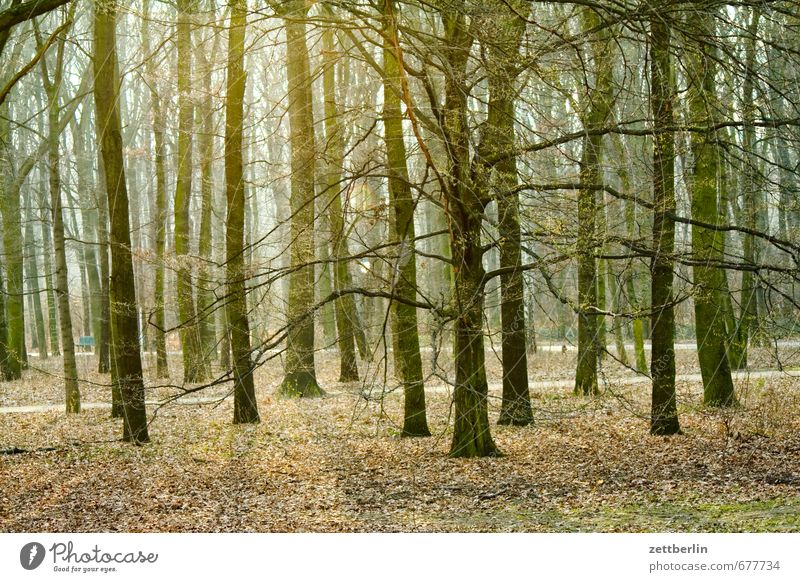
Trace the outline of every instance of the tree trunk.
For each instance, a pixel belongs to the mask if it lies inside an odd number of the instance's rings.
[[[24,342],[25,333],[24,306],[23,249],[20,200],[19,191],[10,183],[13,173],[10,163],[11,157],[8,107],[6,103],[0,105],[0,140],[2,140],[2,155],[0,155],[0,186],[3,190],[0,194],[0,208],[3,220],[3,244],[6,260],[6,306],[7,336],[0,339],[6,342],[6,357],[3,363],[2,377],[7,380],[16,380],[22,377],[25,347]]]
[[[153,306],[154,310],[153,318],[156,352],[156,377],[160,379],[169,378],[169,370],[166,345],[166,323],[164,293],[165,279],[165,247],[167,223],[167,212],[165,142],[164,132],[165,122],[161,101],[155,83],[158,74],[154,58],[147,60],[147,71],[151,81],[148,85],[150,90],[150,101],[152,112],[152,128],[155,148],[154,157],[156,188],[154,222],[155,262]],[[143,30],[143,52],[150,55],[149,10],[149,0],[145,0],[143,6],[144,19]]]
[[[43,267],[45,279],[45,294],[48,316],[48,329],[51,355],[56,357],[61,355],[60,349],[58,311],[55,295],[55,286],[53,282],[51,221],[49,217],[50,213],[50,203],[42,204],[46,197],[46,189],[44,185],[39,195],[43,256]]]
[[[176,34],[178,58],[178,94],[179,122],[177,156],[178,162],[174,204],[174,250],[178,264],[177,279],[177,300],[180,323],[180,333],[183,358],[184,382],[189,383],[201,382],[207,378],[208,372],[201,349],[191,264],[188,259],[190,247],[190,208],[192,185],[192,159],[193,107],[191,94],[192,88],[191,41],[191,14],[195,7],[195,0],[178,0],[178,19]]]
[[[101,301],[100,336],[97,343],[98,363],[98,372],[102,374],[111,372],[111,334],[110,273],[109,254],[110,246],[108,226],[109,222],[108,201],[105,172],[105,163],[102,156],[102,147],[98,147],[98,182],[97,187],[98,219],[98,243],[99,265],[101,281]],[[121,398],[118,391],[119,387],[115,385],[112,389],[112,417],[118,417],[121,412]],[[96,123],[97,142],[102,143],[101,127]]]
[[[455,274],[454,287],[454,308],[456,317],[454,354],[456,373],[454,396],[454,430],[450,453],[450,457],[472,457],[495,456],[501,454],[492,439],[488,418],[488,386],[485,370],[483,315],[485,293],[481,241],[481,227],[488,199],[475,189],[471,179],[471,171],[467,114],[466,85],[467,62],[474,39],[466,26],[465,6],[462,0],[440,10],[446,34],[442,50],[447,69],[443,118],[450,167],[445,182],[445,195],[451,234],[450,242]]]
[[[386,148],[388,183],[391,211],[390,231],[392,240],[397,243],[396,251],[397,257],[391,278],[393,293],[401,299],[391,302],[395,371],[404,387],[404,415],[403,436],[429,436],[419,340],[416,307],[402,302],[402,298],[415,302],[417,293],[414,211],[415,206],[410,190],[402,123],[400,92],[402,80],[398,58],[399,42],[392,0],[385,0],[383,14],[384,99],[383,114]]]
[[[329,202],[328,213],[331,230],[331,246],[333,253],[333,282],[336,292],[353,286],[349,268],[349,251],[345,234],[345,224],[343,207],[341,199],[342,181],[342,173],[344,162],[344,138],[339,117],[339,109],[336,99],[336,79],[335,68],[337,59],[334,42],[334,30],[328,27],[323,34],[323,79],[325,99],[325,125],[328,153],[326,184]],[[359,377],[356,353],[355,330],[359,325],[354,296],[350,294],[337,298],[334,304],[340,359],[340,382],[358,381]]]
[[[65,229],[62,203],[59,146],[61,128],[59,126],[59,96],[62,79],[65,36],[59,40],[52,80],[49,74],[46,60],[40,61],[43,83],[48,99],[48,113],[47,158],[48,180],[52,216],[56,291],[59,315],[63,356],[63,370],[65,386],[65,404],[67,413],[80,413],[80,397],[70,303],[68,268],[66,254]],[[73,5],[67,18],[71,20],[74,13]],[[37,42],[41,47],[41,40],[37,30]]]
[[[214,134],[211,79],[212,65],[216,60],[217,36],[215,36],[209,60],[205,53],[206,47],[201,47],[196,52],[199,64],[198,68],[203,80],[202,100],[199,109],[201,129],[199,144],[201,179],[201,212],[198,253],[203,265],[198,271],[197,312],[198,310],[200,343],[203,359],[215,361],[216,347],[213,312],[214,306],[214,295],[211,287],[212,283],[211,274],[206,262],[211,261],[212,239],[212,230],[211,225],[214,184],[212,168],[213,164],[213,140]]]
[[[700,263],[693,267],[695,291],[694,298],[698,354],[704,388],[704,403],[714,406],[730,406],[736,402],[727,354],[725,323],[721,314],[723,306],[722,294],[724,273],[720,268],[703,264],[721,260],[723,232],[692,225],[692,257]],[[705,40],[713,35],[713,16],[708,9],[697,7],[691,14],[690,25],[701,40],[693,43],[687,64],[689,115],[692,125],[704,126],[712,122],[708,111],[716,108],[715,81],[715,58]],[[719,198],[717,185],[719,151],[715,132],[702,133],[691,132],[691,145],[694,161],[692,176],[691,203],[693,219],[712,224],[719,224],[721,219],[718,207]]]
[[[598,393],[597,365],[601,352],[605,347],[605,338],[600,336],[599,315],[595,312],[598,308],[598,279],[596,255],[599,244],[597,237],[597,191],[594,187],[601,183],[600,168],[602,135],[587,135],[583,140],[582,155],[580,165],[580,183],[586,186],[578,191],[578,221],[577,244],[578,268],[578,358],[574,394],[579,395],[593,395]],[[610,115],[613,98],[613,41],[609,41],[609,34],[606,30],[591,50],[595,68],[595,86],[588,89],[588,102],[584,119],[584,128],[595,129],[603,126]],[[586,11],[584,25],[587,30],[596,26],[598,19],[594,14]]]
[[[32,193],[25,197],[26,214],[25,240],[27,264],[26,268],[29,293],[32,298],[32,309],[35,319],[35,335],[40,359],[48,359],[47,339],[39,285],[39,266],[33,225],[35,221],[32,205]]]
[[[651,52],[650,56],[651,88],[651,105],[654,133],[653,142],[653,193],[654,199],[653,238],[654,255],[651,262],[651,336],[652,340],[651,373],[653,379],[650,433],[660,435],[677,434],[680,430],[677,412],[675,385],[675,362],[674,341],[675,327],[673,306],[674,232],[675,193],[674,174],[674,134],[662,129],[673,125],[674,80],[670,56],[671,27],[661,14],[651,19]]]
[[[525,22],[518,14],[523,13],[524,5],[515,1],[513,11],[504,4],[494,3],[500,11],[488,29],[497,33],[489,45],[490,60],[488,117],[487,121],[490,143],[482,145],[502,158],[494,167],[497,208],[500,269],[513,269],[503,273],[500,279],[502,340],[503,394],[498,424],[527,425],[533,422],[528,380],[526,324],[523,273],[519,268],[522,263],[519,197],[514,189],[518,185],[517,158],[514,154],[516,82],[520,43],[525,29]]]
[[[137,444],[149,441],[138,327],[136,292],[131,251],[128,199],[123,160],[120,113],[118,106],[119,83],[116,54],[115,5],[97,1],[95,5],[94,90],[101,149],[105,168],[106,187],[110,217],[111,272],[110,281],[111,329],[114,345],[113,364],[123,406],[123,440]]]
[[[745,48],[745,73],[742,90],[743,118],[745,123],[743,141],[744,155],[741,198],[745,224],[743,226],[762,232],[767,232],[766,220],[760,220],[764,205],[757,177],[758,171],[758,163],[756,151],[756,129],[753,123],[757,104],[754,88],[756,35],[760,14],[759,8],[754,8],[748,32],[750,37]],[[734,369],[747,369],[748,347],[752,339],[758,334],[759,320],[759,306],[756,277],[752,271],[742,271],[741,312],[738,328],[733,338],[736,343],[735,358],[730,362]],[[743,261],[750,265],[758,264],[762,253],[758,238],[746,233],[743,237]]]
[[[245,197],[242,150],[243,134],[243,107],[246,76],[244,69],[244,52],[246,17],[246,0],[234,0],[231,7],[228,50],[225,138],[225,183],[227,203],[226,240],[226,271],[228,299],[227,310],[233,359],[234,387],[234,423],[258,423],[259,417],[255,392],[245,289],[244,238]]]
[[[291,162],[291,189],[290,260],[289,291],[287,311],[288,331],[284,379],[278,391],[280,395],[288,397],[314,397],[325,394],[316,381],[314,347],[314,318],[310,310],[314,301],[314,268],[312,264],[315,252],[314,231],[315,209],[315,160],[316,152],[314,135],[310,69],[307,45],[305,20],[307,8],[303,0],[291,0],[282,4],[282,15],[285,25],[288,87],[288,107],[290,130]]]
[[[606,259],[606,278],[608,282],[608,290],[611,297],[612,311],[616,314],[621,313],[622,307],[618,282],[617,275],[614,270],[612,261]],[[612,320],[612,327],[618,361],[625,366],[629,366],[629,362],[623,334],[623,318],[615,315]]]

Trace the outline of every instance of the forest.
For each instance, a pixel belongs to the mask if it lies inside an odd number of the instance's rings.
[[[547,0],[0,0],[0,531],[800,531],[800,4],[795,0]]]

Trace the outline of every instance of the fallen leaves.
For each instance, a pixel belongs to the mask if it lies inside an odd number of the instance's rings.
[[[314,400],[275,400],[271,395],[280,378],[274,367],[259,371],[257,386],[261,425],[231,426],[232,403],[164,406],[151,424],[152,445],[133,447],[119,442],[120,424],[101,408],[70,416],[58,411],[0,415],[0,447],[26,449],[23,453],[0,456],[0,531],[433,531],[800,531],[800,397],[797,379],[785,377],[746,387],[739,381],[742,407],[725,412],[702,408],[700,385],[681,382],[679,397],[683,435],[665,438],[647,435],[648,391],[645,385],[613,386],[613,395],[595,399],[574,399],[564,387],[535,389],[536,425],[524,428],[491,426],[503,458],[449,460],[450,397],[445,390],[428,390],[429,418],[434,437],[402,440],[395,435],[402,418],[402,394],[374,388],[369,399],[361,397],[366,386],[325,384],[331,396]],[[552,376],[560,369],[554,356],[534,356],[532,379],[538,380],[536,365],[550,366]],[[496,420],[500,396],[495,391],[490,398],[491,419]],[[20,387],[3,387],[3,402],[9,404]]]

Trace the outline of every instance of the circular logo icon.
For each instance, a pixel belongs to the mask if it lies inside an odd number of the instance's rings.
[[[33,570],[40,566],[45,557],[45,549],[43,545],[37,542],[30,542],[23,546],[20,552],[20,562],[23,568],[27,570]]]

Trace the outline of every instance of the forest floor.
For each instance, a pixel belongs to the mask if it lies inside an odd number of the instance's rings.
[[[66,416],[61,410],[9,411],[17,406],[64,405],[56,358],[43,363],[34,358],[23,380],[0,386],[0,511],[0,531],[175,531],[326,531],[800,531],[800,379],[787,373],[739,375],[736,381],[740,407],[722,411],[702,407],[702,387],[696,378],[695,352],[678,351],[680,417],[683,435],[656,438],[648,435],[649,384],[632,382],[636,375],[615,363],[606,361],[602,397],[574,398],[569,388],[576,354],[541,351],[529,359],[536,424],[526,428],[491,426],[502,458],[449,460],[451,396],[444,380],[432,375],[428,380],[428,411],[432,438],[399,439],[403,400],[399,391],[384,389],[384,371],[376,364],[363,371],[364,382],[336,384],[337,358],[331,351],[318,354],[319,376],[329,395],[315,400],[277,400],[272,395],[281,378],[279,361],[270,361],[256,373],[261,424],[233,427],[228,385],[213,386],[166,405],[149,405],[151,443],[139,448],[120,443],[121,423],[104,408],[87,406],[81,414]],[[95,357],[87,355],[79,359],[84,404],[108,405],[107,379],[94,373]],[[499,408],[500,366],[489,351],[490,419],[495,422]],[[148,400],[155,402],[179,394],[184,387],[148,382]],[[766,350],[750,359],[754,369],[776,369],[775,355]],[[800,358],[789,347],[779,360],[786,369],[797,369]],[[441,357],[439,375],[446,380],[452,363]],[[177,356],[171,363],[174,372],[181,366]]]

